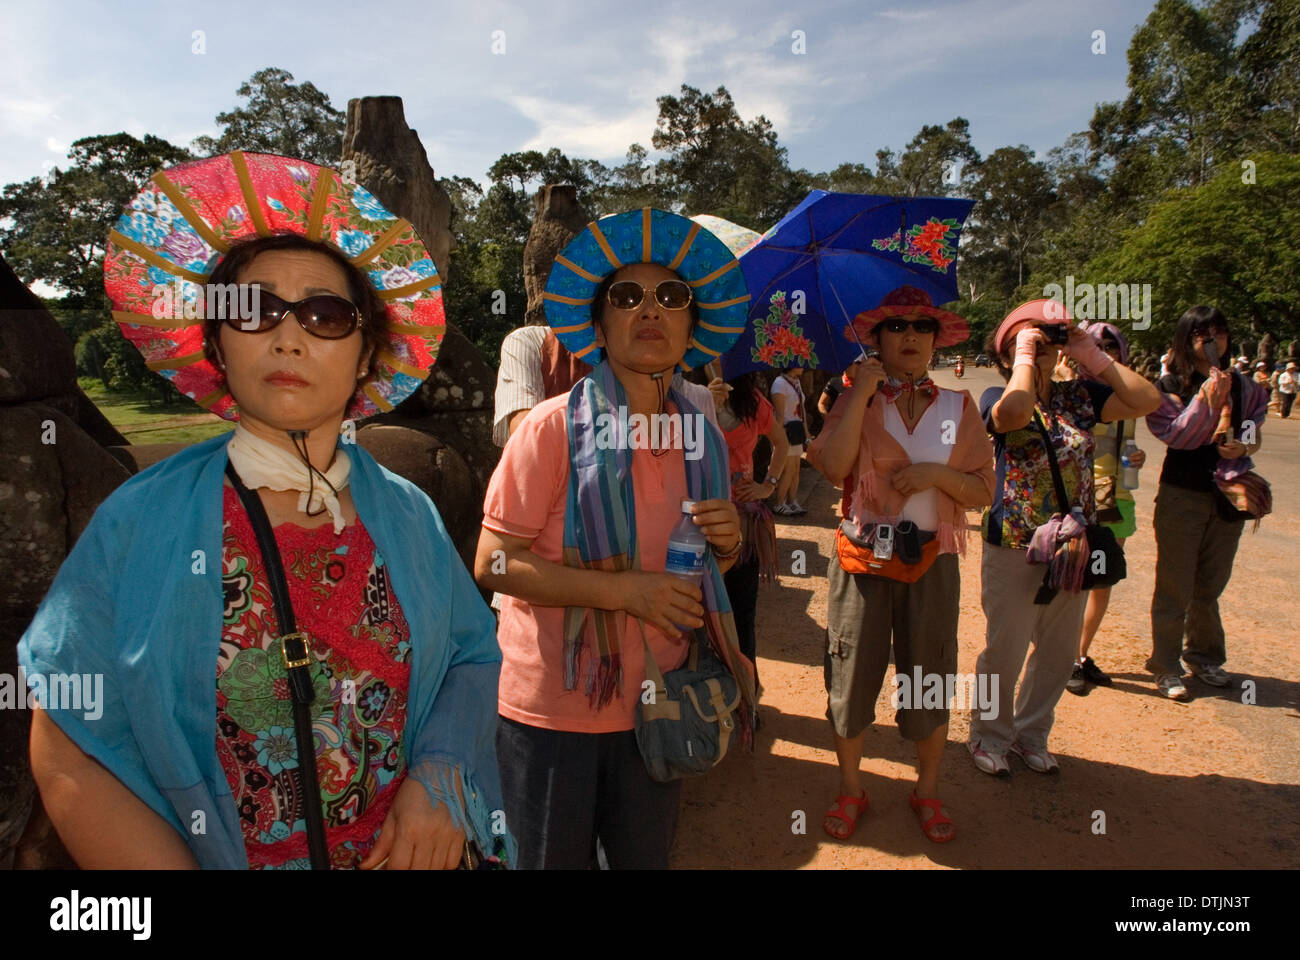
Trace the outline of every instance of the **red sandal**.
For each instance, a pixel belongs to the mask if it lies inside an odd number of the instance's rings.
[[[836,840],[846,840],[851,837],[861,816],[869,807],[869,802],[865,789],[860,796],[843,795],[836,798],[835,804],[825,817],[838,819],[847,825],[848,831],[842,836],[835,834],[823,824],[824,831]],[[856,812],[850,816],[846,810],[849,805],[853,806]]]
[[[946,836],[937,836],[933,831],[934,827],[946,824],[955,827],[953,821],[941,812],[942,803],[938,798],[926,799],[918,798],[914,789],[911,794],[909,802],[914,812],[920,816],[921,807],[929,808],[932,812],[930,818],[919,821],[921,828],[929,840],[936,843],[944,843],[952,840],[955,835],[955,829]]]

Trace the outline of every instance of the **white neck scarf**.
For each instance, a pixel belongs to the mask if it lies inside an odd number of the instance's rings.
[[[301,491],[297,510],[306,514],[317,513],[322,505],[332,518],[335,535],[341,533],[345,525],[338,496],[318,477],[313,478],[307,466],[299,456],[250,432],[241,424],[237,424],[234,435],[227,448],[229,458],[243,482],[251,489],[262,487],[277,491],[290,490]],[[322,472],[334,489],[340,492],[348,486],[351,462],[347,455],[336,455],[333,464]]]

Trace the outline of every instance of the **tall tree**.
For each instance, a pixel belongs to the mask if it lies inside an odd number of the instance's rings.
[[[126,342],[112,321],[107,298],[103,290],[102,259],[108,234],[146,179],[157,170],[191,159],[187,151],[149,134],[141,141],[125,133],[85,137],[72,144],[67,169],[56,167],[48,176],[6,186],[0,199],[0,248],[25,284],[40,282],[66,292],[61,298],[48,300],[46,305],[77,346],[78,367],[82,374],[99,376],[106,385],[143,391],[152,396],[170,400],[179,396],[170,386],[147,370],[137,351]]]
[[[1229,125],[1247,148],[1284,153],[1300,153],[1300,0],[1247,0],[1243,16],[1254,19],[1255,29],[1242,41],[1238,50],[1240,77],[1233,90],[1234,98],[1227,106]],[[1250,129],[1240,129],[1245,121],[1251,121]]]
[[[1131,209],[1136,220],[1145,204],[1155,200],[1167,187],[1205,183],[1212,174],[1215,162],[1231,150],[1237,137],[1230,128],[1224,108],[1232,101],[1235,68],[1234,43],[1243,12],[1239,3],[1225,2],[1201,8],[1186,0],[1157,0],[1155,8],[1135,33],[1128,49],[1128,96],[1123,102],[1098,104],[1090,128],[1094,149],[1113,166],[1109,184],[1117,199]]]
[[[601,170],[592,187],[584,196],[580,190],[579,198],[594,216],[602,216],[646,206],[671,210],[677,203],[667,184],[659,180],[657,165],[649,160],[647,149],[638,143],[633,143],[627,150],[624,164]]]
[[[877,167],[874,186],[877,193],[913,196],[964,195],[981,157],[970,141],[969,122],[961,117],[956,117],[943,126],[925,125],[898,156],[888,148],[877,151]]]
[[[753,229],[765,230],[793,206],[802,195],[799,183],[788,166],[786,149],[780,146],[773,126],[762,114],[748,122],[740,117],[730,93],[721,85],[711,94],[683,84],[678,96],[665,95],[658,98],[659,114],[651,145],[667,155],[657,163],[658,181],[686,214],[711,213]]]
[[[297,85],[288,71],[276,68],[267,68],[257,72],[237,89],[237,96],[247,99],[247,104],[217,115],[216,122],[224,128],[218,137],[200,136],[193,141],[193,148],[200,156],[212,156],[238,149],[279,154],[323,165],[336,166],[341,156],[345,116],[332,106],[328,96],[307,80]]]
[[[963,250],[966,260],[965,276],[969,279],[974,274],[982,274],[985,285],[1005,292],[1021,287],[1032,267],[1031,259],[1042,253],[1044,237],[1049,226],[1049,212],[1057,201],[1051,177],[1045,164],[1034,159],[1034,153],[1025,145],[998,148],[976,166],[972,193],[978,204],[972,212],[971,223],[963,238]]]
[[[85,137],[73,143],[69,153],[70,166],[54,168],[49,175],[7,185],[0,197],[0,246],[17,274],[28,284],[38,281],[68,292],[76,306],[103,302],[100,264],[109,232],[146,179],[157,170],[190,159],[188,152],[150,134],[141,141],[126,133]]]

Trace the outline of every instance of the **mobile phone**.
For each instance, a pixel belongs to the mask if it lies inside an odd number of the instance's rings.
[[[1216,338],[1212,336],[1210,338],[1203,341],[1203,351],[1210,367],[1218,367],[1220,359]]]
[[[875,529],[875,536],[873,546],[873,555],[876,559],[887,561],[892,559],[894,543],[894,527],[889,524],[878,524]]]

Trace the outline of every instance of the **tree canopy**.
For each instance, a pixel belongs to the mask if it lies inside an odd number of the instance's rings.
[[[291,72],[275,68],[267,68],[257,72],[236,90],[237,96],[248,99],[245,105],[217,115],[216,122],[224,128],[218,137],[200,136],[193,141],[193,148],[198,156],[212,156],[238,149],[278,154],[307,160],[321,165],[337,165],[341,154],[345,116],[332,106],[328,96],[309,82],[294,84]]]
[[[1136,344],[1157,351],[1183,308],[1198,302],[1216,303],[1233,319],[1285,339],[1300,335],[1300,273],[1293,250],[1300,183],[1300,0],[1158,0],[1127,50],[1128,90],[1123,100],[1099,104],[1075,133],[1040,157],[1023,144],[1002,146],[982,157],[972,144],[970,124],[963,116],[926,124],[899,150],[881,145],[872,164],[850,157],[826,172],[792,169],[776,128],[762,115],[744,118],[724,85],[708,92],[687,85],[657,98],[658,114],[647,143],[630,143],[621,164],[568,156],[558,148],[505,152],[480,180],[461,174],[440,181],[452,198],[455,244],[445,285],[449,314],[493,360],[504,332],[523,322],[525,304],[521,263],[537,188],[548,183],[573,183],[584,208],[595,217],[649,204],[687,214],[710,213],[762,232],[814,189],[882,194],[963,196],[976,200],[957,261],[961,299],[954,308],[972,320],[974,351],[980,335],[1011,307],[1072,276],[1080,283],[1151,283],[1154,323],[1132,333]],[[83,371],[126,382],[154,383],[110,324],[99,266],[107,232],[142,181],[155,170],[190,158],[190,152],[151,135],[139,140],[120,132],[77,140],[63,169],[5,187],[0,198],[0,249],[26,283],[41,281],[68,294],[51,304],[78,343]],[[331,166],[339,161],[344,118],[321,90],[281,69],[266,67],[236,90],[243,104],[217,115],[218,136],[197,138],[192,147],[200,156],[240,148],[292,155]]]

